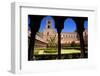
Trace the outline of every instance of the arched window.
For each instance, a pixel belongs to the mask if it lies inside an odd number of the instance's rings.
[[[50,25],[48,25],[48,30],[50,27]]]

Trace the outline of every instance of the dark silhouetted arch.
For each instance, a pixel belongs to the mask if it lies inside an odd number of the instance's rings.
[[[35,36],[38,31],[40,27],[40,23],[44,16],[32,15],[28,15],[28,16],[30,19],[30,25],[29,23],[31,34],[30,41],[28,49],[28,59],[29,61],[33,60],[34,52],[34,48],[35,40]]]

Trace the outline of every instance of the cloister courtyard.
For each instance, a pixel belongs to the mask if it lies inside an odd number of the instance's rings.
[[[87,18],[83,17],[65,17],[51,16],[53,17],[49,16],[41,16],[33,15],[29,15],[28,20],[29,23],[28,28],[29,28],[28,31],[28,42],[29,46],[28,51],[28,60],[48,60],[65,59],[73,59],[88,58],[88,37]],[[40,27],[36,26],[39,25]],[[76,20],[76,24],[75,22]],[[37,32],[36,30],[37,28]],[[79,21],[80,20],[82,21]]]

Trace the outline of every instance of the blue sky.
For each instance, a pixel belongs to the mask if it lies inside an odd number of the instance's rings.
[[[88,29],[88,21],[85,21],[84,24],[84,28],[87,29]]]
[[[72,18],[67,18],[64,22],[64,30],[63,28],[62,32],[74,32],[76,29],[76,25],[74,21],[75,20],[70,19]]]
[[[67,18],[64,22],[64,30],[63,28],[62,32],[74,32],[76,29],[76,24],[72,18]],[[51,16],[47,16],[43,18],[41,22],[39,32],[43,32],[43,30],[44,30],[46,25],[46,21],[47,19],[51,19],[52,21],[52,29],[53,27],[56,32],[55,25],[55,23],[53,18]],[[85,29],[88,29],[88,21],[84,21],[84,25]],[[28,16],[28,24],[30,24],[30,18]]]

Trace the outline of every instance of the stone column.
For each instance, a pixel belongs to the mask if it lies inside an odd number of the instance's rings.
[[[36,34],[38,31],[40,27],[41,20],[42,20],[44,16],[33,15],[29,15],[30,19],[30,25],[31,33],[30,42],[28,48],[28,59],[29,61],[34,60],[34,50],[35,38]]]

